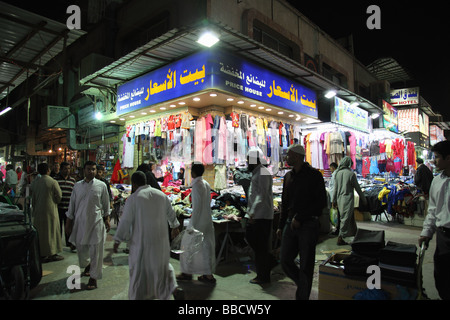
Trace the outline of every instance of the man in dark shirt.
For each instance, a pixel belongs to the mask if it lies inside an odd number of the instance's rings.
[[[422,191],[426,194],[428,194],[433,178],[433,174],[429,168],[425,165],[424,164],[423,160],[419,158],[418,157],[416,161],[418,165],[414,178],[414,184]]]
[[[76,182],[74,178],[70,176],[70,164],[67,162],[63,162],[58,166],[59,172],[54,178],[58,183],[62,192],[62,197],[60,202],[58,205],[58,210],[60,222],[61,230],[64,230],[66,219],[66,213],[68,210],[70,200],[73,189]],[[69,235],[65,235],[66,246],[71,248],[72,253],[75,249],[75,246],[69,242]]]
[[[319,235],[319,217],[327,204],[327,199],[325,185],[322,174],[317,170],[311,167],[308,163],[304,162],[305,150],[301,145],[293,145],[288,149],[287,158],[287,164],[294,168],[286,174],[284,178],[280,219],[277,236],[281,238],[281,249],[280,258],[283,271],[297,284],[296,299],[301,300],[308,300],[311,292],[315,260],[315,250]],[[296,266],[295,259],[300,254],[300,268]]]

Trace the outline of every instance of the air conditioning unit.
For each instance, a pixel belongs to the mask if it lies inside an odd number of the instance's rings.
[[[70,111],[69,107],[59,106],[54,106],[48,105],[43,109],[42,120],[42,127],[46,129],[55,129],[59,128],[64,129],[68,129],[70,125],[69,124],[69,119]]]

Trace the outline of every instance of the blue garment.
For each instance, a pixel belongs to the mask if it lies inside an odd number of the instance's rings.
[[[372,157],[374,158],[371,158],[371,163],[370,168],[369,170],[370,174],[379,174],[380,172],[378,167],[378,163],[376,159],[376,157]]]

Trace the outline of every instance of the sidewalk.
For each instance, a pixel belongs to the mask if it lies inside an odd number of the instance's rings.
[[[66,258],[61,261],[42,264],[44,275],[39,285],[30,291],[30,299],[37,300],[128,300],[128,255],[120,251],[126,247],[122,243],[117,254],[113,254],[113,235],[117,227],[113,224],[105,245],[103,279],[98,280],[98,288],[91,291],[85,289],[88,278],[83,277],[81,281],[81,290],[71,293],[66,284],[71,273],[67,273],[68,266],[77,264],[77,254],[71,252],[67,248],[60,254]],[[232,253],[228,254],[228,261],[222,261],[217,267],[215,275],[217,283],[213,286],[199,282],[196,275],[192,282],[179,282],[180,287],[184,288],[186,299],[191,300],[294,300],[296,287],[292,281],[284,275],[280,265],[276,266],[272,271],[272,282],[263,286],[248,283],[256,276],[249,256],[242,253],[237,255]],[[422,228],[402,225],[396,222],[357,222],[359,228],[374,230],[385,230],[385,240],[409,244],[416,244]],[[330,237],[325,235],[321,239],[316,250],[316,264],[310,300],[318,300],[318,269],[320,264],[327,256],[321,252],[342,249],[351,249],[351,246],[336,246],[337,237]],[[426,253],[423,268],[424,287],[429,299],[439,299],[434,283],[433,270],[433,256],[435,249],[435,240],[430,241],[430,247]],[[171,258],[171,263],[178,275],[180,271],[178,259]]]

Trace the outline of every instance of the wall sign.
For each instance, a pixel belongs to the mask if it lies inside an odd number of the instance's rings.
[[[385,101],[383,99],[383,109],[384,113],[383,118],[383,127],[390,131],[397,133],[398,133],[398,113],[397,109]]]
[[[186,95],[207,89],[218,89],[241,95],[252,99],[271,104],[302,114],[317,117],[317,96],[315,91],[240,58],[226,53],[213,51],[204,51],[185,58],[119,86],[117,100],[117,115],[123,114]]]
[[[390,97],[390,104],[393,106],[399,106],[414,105],[419,104],[419,89],[420,88],[416,87],[415,88],[411,88],[395,90],[391,90]]]
[[[348,102],[337,97],[335,97],[334,111],[331,116],[332,121],[334,121],[340,124],[359,130],[366,132],[369,132],[369,116],[368,112],[358,107],[353,106]]]

